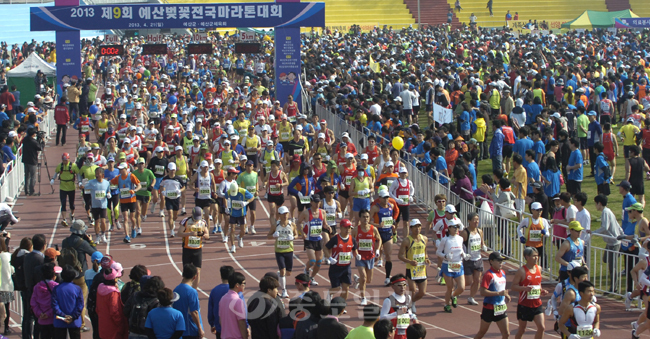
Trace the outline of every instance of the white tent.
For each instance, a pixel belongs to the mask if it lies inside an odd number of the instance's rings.
[[[7,77],[34,77],[39,69],[49,77],[52,77],[56,75],[56,68],[45,61],[40,57],[36,53],[32,52],[27,59],[24,60],[20,65],[13,69],[7,72]]]

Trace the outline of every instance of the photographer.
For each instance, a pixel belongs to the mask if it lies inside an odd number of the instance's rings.
[[[38,132],[37,128],[29,128],[27,131],[27,136],[23,141],[23,154],[22,161],[25,167],[25,194],[28,196],[32,196],[35,194],[34,190],[37,178],[36,179],[37,172],[38,156],[38,152],[43,150],[44,141],[43,138],[44,136]]]
[[[11,223],[12,225],[18,223],[20,220],[20,218],[15,217],[10,206],[5,203],[0,203],[0,233],[4,234],[6,227]]]

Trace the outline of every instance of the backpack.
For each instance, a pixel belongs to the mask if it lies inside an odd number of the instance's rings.
[[[129,331],[136,334],[142,335],[146,335],[145,323],[149,312],[153,309],[159,306],[159,300],[156,298],[144,298],[140,292],[138,292],[132,296],[133,300],[133,304],[128,321],[129,327]]]
[[[61,254],[58,259],[58,263],[62,268],[66,265],[71,265],[78,273],[77,277],[81,274],[82,268],[81,264],[78,259],[76,247],[78,247],[78,241],[84,241],[77,237],[77,239],[73,245],[75,247],[66,246],[61,249]],[[68,242],[63,242],[66,243]]]

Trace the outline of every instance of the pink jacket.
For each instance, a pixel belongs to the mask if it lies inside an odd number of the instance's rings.
[[[115,286],[111,286],[103,284],[100,284],[97,291],[97,301],[96,312],[98,315],[98,325],[102,339],[127,339],[129,334],[128,327],[128,321],[123,312],[123,304],[120,297],[120,290]]]
[[[34,288],[32,297],[30,303],[32,309],[40,325],[52,325],[54,320],[54,313],[52,307],[52,300],[51,291],[59,284],[56,282],[51,280],[46,282],[47,281],[40,281]],[[43,313],[47,315],[45,319],[39,318]],[[49,284],[49,290],[47,289]]]

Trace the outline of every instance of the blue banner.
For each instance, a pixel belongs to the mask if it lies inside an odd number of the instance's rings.
[[[259,3],[207,4],[154,4],[118,5],[34,7],[30,8],[31,31],[66,30],[140,29],[185,28],[249,27],[325,27],[325,4],[321,2],[299,2],[297,3]]]
[[[58,31],[56,34],[56,43],[57,61],[56,65],[57,71],[57,78],[56,89],[58,94],[64,94],[64,84],[70,84],[72,81],[81,80],[81,76],[80,33],[79,31]]]
[[[647,18],[643,18],[639,17],[640,18],[615,18],[615,28],[649,28],[650,26],[650,18],[646,17]]]
[[[275,28],[275,75],[276,97],[284,106],[290,94],[294,99],[298,104],[299,109],[302,113],[301,90],[300,84],[301,64],[301,51],[300,28]]]

